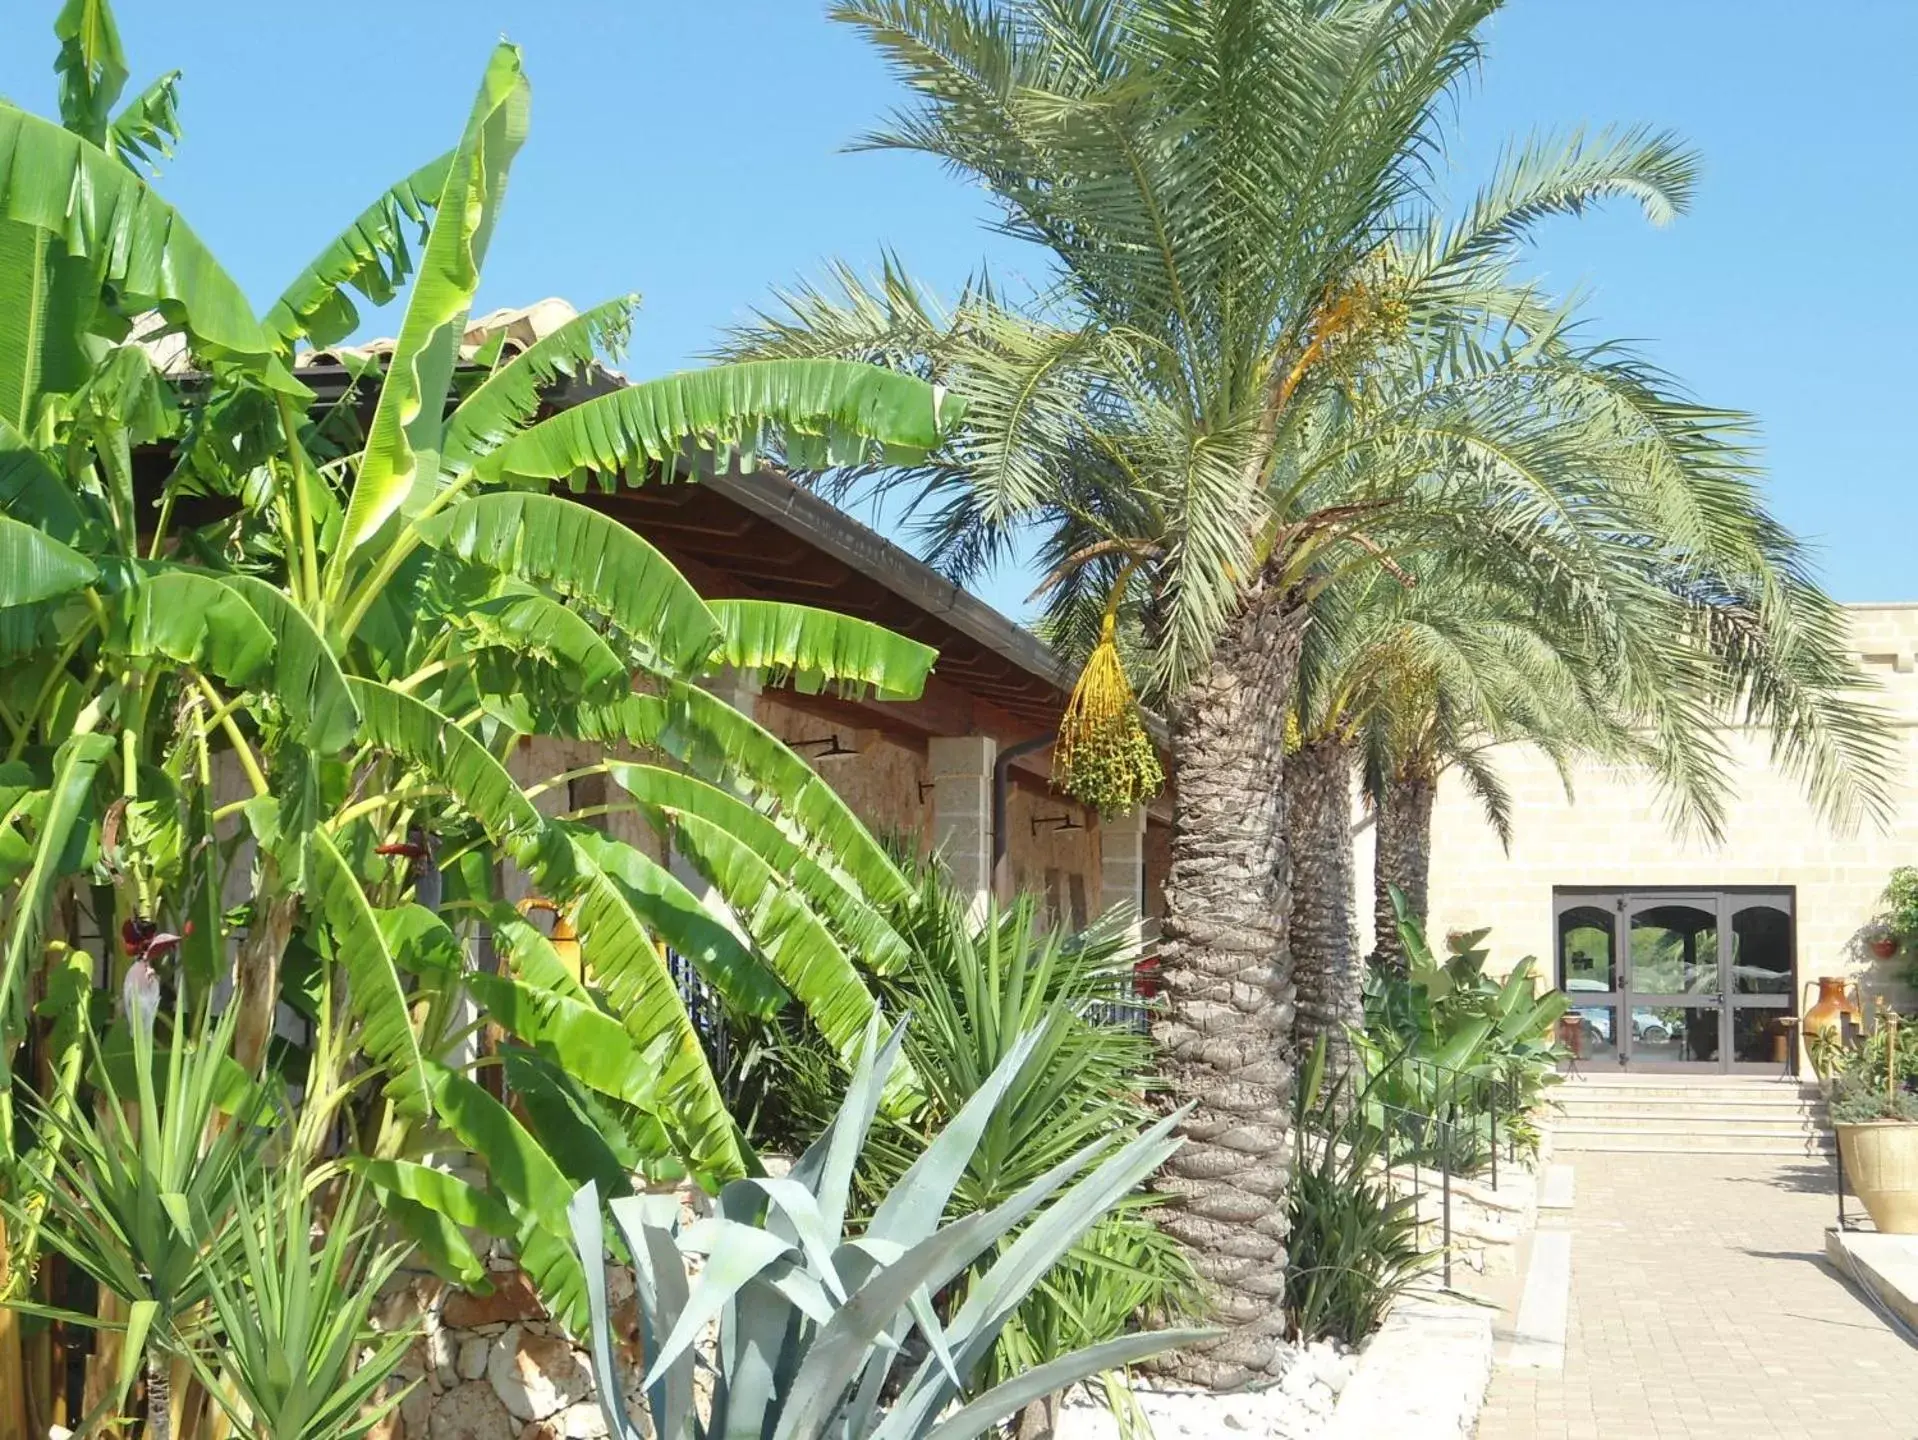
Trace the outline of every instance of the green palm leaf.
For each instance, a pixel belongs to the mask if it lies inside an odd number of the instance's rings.
[[[115,647],[136,658],[164,657],[180,664],[208,670],[235,686],[249,686],[259,678],[274,650],[274,636],[246,598],[211,573],[180,568],[151,567],[135,573],[135,581],[119,595],[119,617],[112,636]]]
[[[360,1043],[366,1054],[385,1068],[388,1077],[385,1090],[398,1113],[417,1119],[428,1113],[431,1083],[410,1012],[399,961],[389,945],[388,936],[358,879],[325,831],[314,831],[309,838],[309,870],[317,887],[319,903],[336,935],[336,953],[350,980],[348,1006],[361,1023]]]
[[[473,644],[507,653],[515,664],[531,657],[560,669],[574,694],[589,695],[615,685],[625,689],[630,670],[598,632],[575,612],[539,591],[517,588],[475,603],[455,618],[462,628],[471,632]]]
[[[436,208],[455,155],[450,151],[433,159],[380,195],[289,284],[263,318],[262,325],[286,353],[302,335],[319,347],[339,342],[357,328],[360,316],[344,289],[349,285],[377,305],[389,304],[413,269],[405,231],[409,222],[418,228],[418,239],[426,239],[429,213]]]
[[[756,722],[697,686],[669,681],[659,696],[633,695],[613,706],[582,707],[574,718],[580,738],[619,739],[665,751],[704,777],[746,788],[777,804],[777,818],[789,825],[819,853],[830,853],[870,899],[882,905],[909,899],[913,889],[882,846],[832,788],[796,754]]]
[[[652,1113],[659,1108],[659,1099],[653,1076],[659,1067],[638,1046],[616,1018],[589,1002],[508,977],[477,974],[467,977],[467,986],[490,1020],[556,1062],[568,1076],[598,1093]]]
[[[108,736],[85,734],[72,737],[56,752],[50,797],[35,841],[30,869],[15,893],[7,919],[4,969],[0,971],[0,1119],[10,1119],[11,1041],[6,1037],[14,1035],[16,988],[25,982],[27,956],[37,956],[45,933],[46,909],[55,884],[62,874],[78,866],[78,858],[69,854],[75,829],[84,814],[98,768],[114,748]]]
[[[351,743],[361,720],[344,676],[327,642],[281,589],[251,575],[222,573],[217,580],[240,595],[273,635],[273,669],[269,693],[294,722],[294,732],[301,743],[316,754],[334,755]]]
[[[492,473],[516,482],[569,480],[588,471],[611,477],[647,464],[676,465],[689,438],[715,450],[716,465],[735,450],[748,465],[771,428],[782,433],[789,460],[800,467],[857,461],[873,455],[875,443],[889,460],[903,463],[934,449],[959,407],[925,381],[853,362],[834,360],[766,360],[711,367],[629,386],[565,411],[526,430],[495,452],[488,463]]]
[[[641,851],[584,826],[572,830],[575,848],[590,854],[597,870],[619,887],[632,909],[667,948],[691,963],[727,1004],[746,1013],[764,1016],[774,1014],[790,999],[775,977],[731,929],[667,869]],[[592,952],[585,950],[587,963],[594,963]]]
[[[802,693],[817,694],[829,684],[841,693],[857,697],[871,689],[882,700],[918,700],[938,653],[934,648],[909,639],[872,622],[802,605],[768,601],[731,599],[707,602],[721,629],[720,657],[735,668],[761,670],[770,685],[789,684]]]
[[[826,919],[865,963],[880,974],[890,973],[909,958],[912,952],[881,911],[867,901],[851,878],[836,869],[830,857],[811,853],[772,819],[738,797],[685,772],[626,762],[608,762],[608,775],[650,813],[664,818],[666,812],[679,812],[700,818],[743,843],[780,874],[786,877]]]
[[[65,481],[4,418],[0,418],[0,511],[18,521],[31,524],[54,539],[71,545],[79,542],[88,523],[76,497]]]
[[[531,97],[516,48],[502,43],[494,52],[461,141],[454,154],[415,284],[380,394],[328,577],[329,594],[341,591],[352,555],[401,507],[418,479],[432,480],[437,473],[446,397],[465,321],[504,193],[507,172],[526,132]]]
[[[718,623],[690,584],[655,548],[618,521],[560,496],[492,492],[456,505],[420,526],[421,537],[436,548],[548,589],[607,618],[629,642],[672,674],[696,673],[707,662],[719,633]]]
[[[112,288],[126,314],[153,307],[186,332],[197,353],[209,359],[263,361],[272,349],[241,290],[180,216],[122,163],[62,128],[0,102],[0,219],[33,228],[57,240],[66,255],[87,262],[95,284]],[[13,403],[16,374],[7,372],[6,412],[18,416]],[[31,321],[28,316],[8,314],[0,323],[8,331]],[[12,347],[0,339],[0,353]]]
[[[666,812],[675,846],[723,896],[782,983],[803,1006],[848,1066],[854,1061],[877,1005],[852,963],[804,901],[767,861],[723,828],[688,812]]]
[[[586,1323],[585,1278],[578,1259],[564,1240],[570,1234],[565,1213],[572,1185],[547,1153],[508,1110],[470,1078],[430,1061],[435,1116],[462,1145],[485,1163],[490,1181],[516,1212],[519,1256],[550,1312],[577,1335]]]
[[[695,1169],[722,1179],[744,1174],[744,1161],[725,1101],[666,965],[665,958],[629,888],[599,864],[595,851],[574,831],[571,884],[564,898],[572,902],[584,956],[612,1011],[645,1055],[663,1046],[658,1081],[661,1108]]]
[[[0,608],[28,605],[76,590],[95,581],[98,573],[93,564],[77,552],[34,527],[0,513]]]
[[[581,313],[542,338],[503,365],[461,403],[447,422],[443,458],[447,471],[455,471],[479,459],[510,439],[536,412],[550,386],[560,378],[579,379],[603,352],[616,358],[623,349],[639,299],[631,294]]]
[[[434,708],[392,687],[353,676],[346,682],[361,712],[361,740],[368,746],[401,757],[458,797],[463,809],[493,836],[509,846],[531,844],[545,822],[504,767],[479,742]]]

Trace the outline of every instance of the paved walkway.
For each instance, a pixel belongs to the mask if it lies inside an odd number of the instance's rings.
[[[1918,1352],[1822,1263],[1823,1232],[1836,1219],[1828,1166],[1816,1162],[1740,1156],[1582,1154],[1560,1157],[1576,1166],[1576,1199],[1570,1214],[1546,1212],[1540,1228],[1572,1231],[1571,1295],[1562,1369],[1496,1369],[1477,1440],[1759,1440],[1763,1437],[1851,1440],[1914,1440],[1918,1435]]]

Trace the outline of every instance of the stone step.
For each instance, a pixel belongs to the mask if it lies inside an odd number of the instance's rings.
[[[1826,1157],[1835,1144],[1829,1131],[1812,1128],[1794,1133],[1775,1133],[1728,1125],[1686,1132],[1652,1131],[1630,1126],[1578,1128],[1562,1125],[1555,1130],[1554,1145],[1559,1152],[1587,1152],[1682,1154],[1754,1154],[1809,1157]]]
[[[1679,1101],[1761,1104],[1797,1104],[1814,1102],[1822,1098],[1816,1086],[1764,1081],[1627,1080],[1620,1078],[1578,1078],[1547,1089],[1547,1098],[1561,1103],[1574,1099],[1629,1103]]]
[[[1682,1120],[1708,1125],[1719,1122],[1798,1120],[1813,1125],[1825,1122],[1823,1105],[1808,1101],[1783,1104],[1758,1104],[1739,1101],[1659,1101],[1577,1098],[1560,1102],[1560,1123],[1589,1120]]]
[[[1698,1120],[1680,1116],[1653,1118],[1603,1116],[1562,1119],[1555,1126],[1554,1135],[1562,1139],[1565,1135],[1601,1132],[1676,1135],[1694,1135],[1707,1138],[1726,1133],[1814,1136],[1825,1133],[1827,1128],[1818,1118],[1786,1117],[1740,1120]]]

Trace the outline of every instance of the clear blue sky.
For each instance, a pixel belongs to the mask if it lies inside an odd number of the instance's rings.
[[[119,0],[136,86],[164,67],[184,69],[186,140],[161,185],[258,300],[268,300],[316,247],[393,179],[454,141],[490,44],[502,33],[522,44],[535,89],[533,134],[520,158],[479,301],[483,309],[557,294],[581,304],[634,288],[645,297],[628,369],[645,375],[688,363],[779,285],[838,255],[867,264],[890,246],[927,282],[950,289],[985,257],[1006,277],[1038,273],[1042,259],[983,232],[981,196],[918,157],[842,153],[842,145],[897,100],[897,89],[853,34],[823,20],[823,0],[544,0],[387,0],[383,5]],[[1624,210],[1553,225],[1540,242],[1536,270],[1555,286],[1589,288],[1603,333],[1638,340],[1706,400],[1755,411],[1764,427],[1776,511],[1823,550],[1825,582],[1844,600],[1917,599],[1918,493],[1911,446],[1911,337],[1918,332],[1917,86],[1918,0],[1516,0],[1493,28],[1490,65],[1463,104],[1455,160],[1461,194],[1484,172],[1503,137],[1539,126],[1646,121],[1675,128],[1703,149],[1707,167],[1694,214],[1659,232]],[[13,0],[0,47],[0,95],[50,112],[53,0]],[[1016,612],[1027,585],[1008,574],[987,587],[988,598]],[[381,314],[369,328],[390,334],[398,315]]]

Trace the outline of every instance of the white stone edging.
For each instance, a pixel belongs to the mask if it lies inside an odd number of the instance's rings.
[[[1357,1369],[1343,1391],[1322,1440],[1470,1440],[1490,1381],[1493,1361],[1493,1315],[1488,1308],[1412,1300],[1398,1305],[1360,1351]]]

